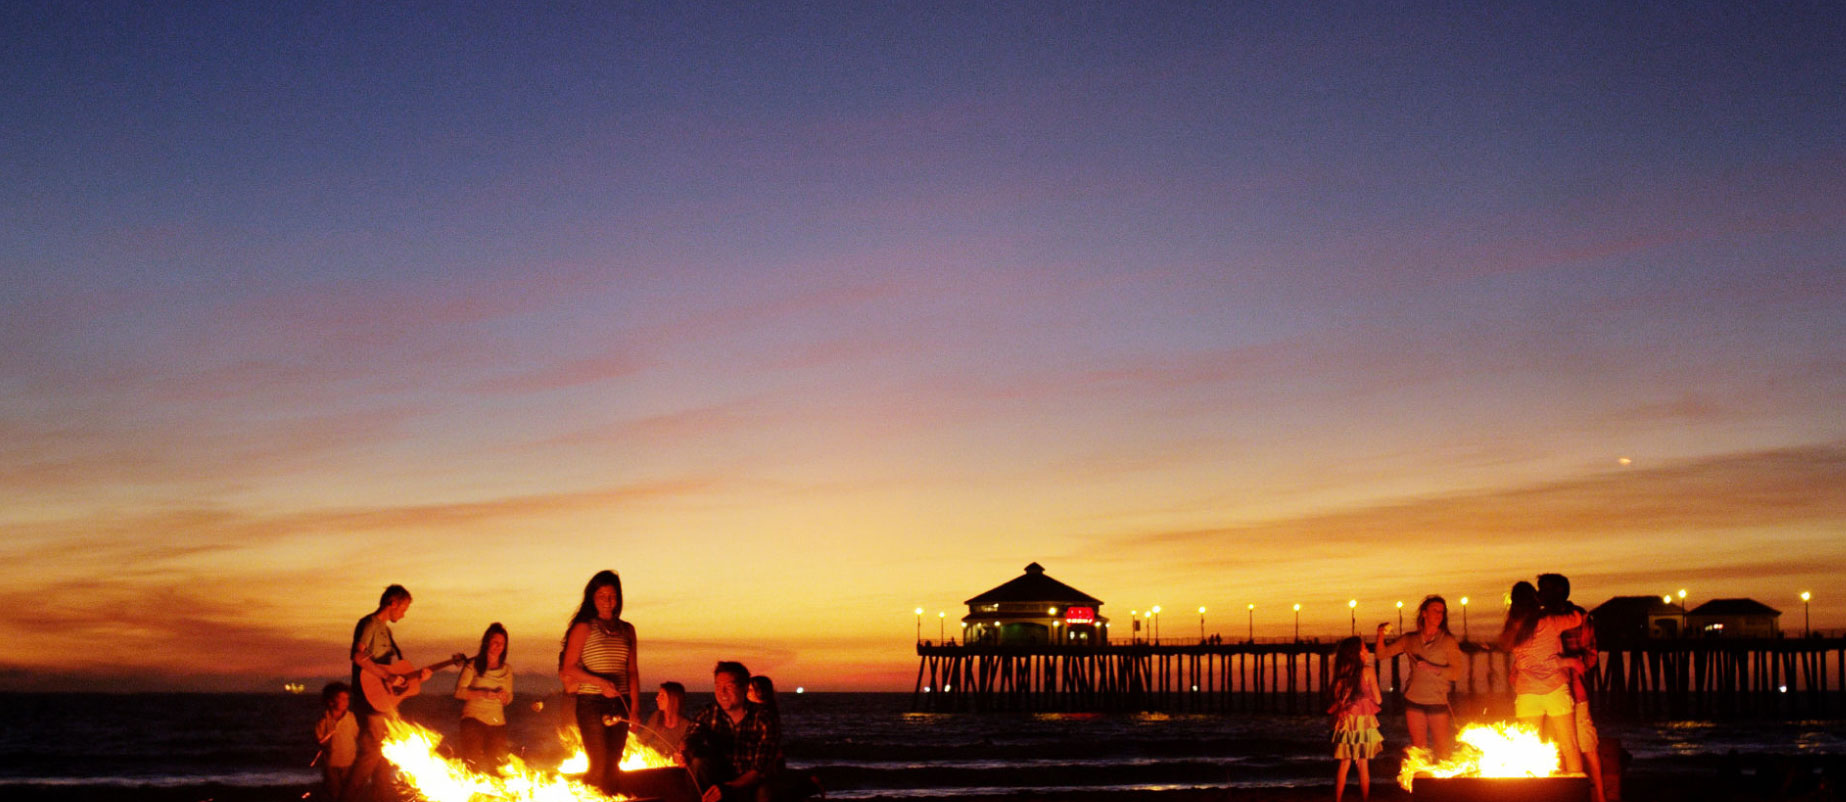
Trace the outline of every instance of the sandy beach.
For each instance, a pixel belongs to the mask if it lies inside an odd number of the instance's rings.
[[[1752,802],[1774,800],[1842,800],[1836,779],[1831,789],[1817,784],[1818,776],[1783,789],[1779,779],[1768,776],[1729,776],[1716,763],[1703,769],[1687,766],[1684,770],[1628,775],[1624,780],[1622,800],[1626,802]],[[312,787],[266,788],[201,785],[158,788],[103,788],[91,786],[12,786],[0,794],[11,802],[281,802],[320,799]],[[955,802],[1130,802],[1137,799],[1152,802],[1329,802],[1334,796],[1330,777],[1326,784],[1288,787],[1114,791],[1068,791],[1046,794],[1027,792],[979,796],[954,796]],[[1415,797],[1394,784],[1377,783],[1370,798],[1379,802],[1410,802]],[[1349,785],[1345,798],[1351,802],[1359,800],[1358,788]],[[873,797],[881,799],[935,799],[940,797]],[[1840,765],[1829,765],[1837,779]]]

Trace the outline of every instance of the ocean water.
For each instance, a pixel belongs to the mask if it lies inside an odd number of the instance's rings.
[[[930,714],[909,712],[910,694],[784,694],[782,700],[786,750],[791,768],[817,775],[833,799],[943,797],[1022,791],[1259,787],[1326,784],[1331,778],[1326,718],[1320,716],[1131,714]],[[0,796],[8,786],[132,788],[213,784],[300,788],[316,782],[312,725],[320,713],[316,695],[202,694],[143,695],[9,694],[0,700],[12,714],[0,733]],[[1839,722],[1729,722],[1601,723],[1605,738],[1619,738],[1639,767],[1731,752],[1846,756],[1846,737]],[[554,763],[564,755],[557,738],[559,700],[520,698],[509,716],[513,746],[536,764]],[[439,696],[411,698],[404,707],[408,719],[452,735],[459,702]],[[1387,756],[1374,773],[1388,777],[1404,739],[1399,722],[1386,718]],[[693,710],[710,700],[693,693]]]

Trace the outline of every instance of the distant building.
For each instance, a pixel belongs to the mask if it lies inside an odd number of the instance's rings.
[[[1025,567],[1024,574],[966,601],[970,612],[961,620],[966,644],[1100,646],[1108,641],[1108,619],[1099,613],[1103,602],[1046,575],[1042,566],[1035,562]]]
[[[1700,637],[1737,638],[1779,638],[1779,611],[1749,598],[1712,599],[1687,612],[1686,616],[1688,633]]]
[[[1601,648],[1620,648],[1634,645],[1648,639],[1679,638],[1687,617],[1683,606],[1668,602],[1659,596],[1625,596],[1611,598],[1591,611],[1598,643]]]

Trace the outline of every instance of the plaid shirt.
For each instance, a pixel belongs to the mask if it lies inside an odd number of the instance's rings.
[[[723,759],[729,763],[731,779],[753,770],[765,774],[772,770],[780,753],[779,732],[777,725],[762,706],[745,701],[745,714],[741,721],[736,722],[717,704],[710,705],[691,719],[684,740],[686,751],[710,759]]]
[[[1563,633],[1561,639],[1563,657],[1579,657],[1584,663],[1582,672],[1569,671],[1574,700],[1581,702],[1587,700],[1587,687],[1583,678],[1584,673],[1594,670],[1599,660],[1594,624],[1586,610],[1573,604],[1571,608],[1584,613],[1584,622],[1578,627]]]

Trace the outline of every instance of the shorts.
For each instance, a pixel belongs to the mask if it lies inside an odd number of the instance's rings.
[[[1427,715],[1452,715],[1451,707],[1448,702],[1429,704],[1418,703],[1405,699],[1402,703],[1405,710],[1416,710]]]
[[[1549,692],[1540,694],[1520,694],[1515,696],[1515,715],[1519,718],[1560,717],[1571,715],[1575,705],[1568,685],[1563,685]]]
[[[1575,707],[1574,715],[1579,749],[1584,752],[1593,754],[1597,751],[1599,744],[1599,736],[1592,719],[1590,710],[1587,702],[1578,702]]]

